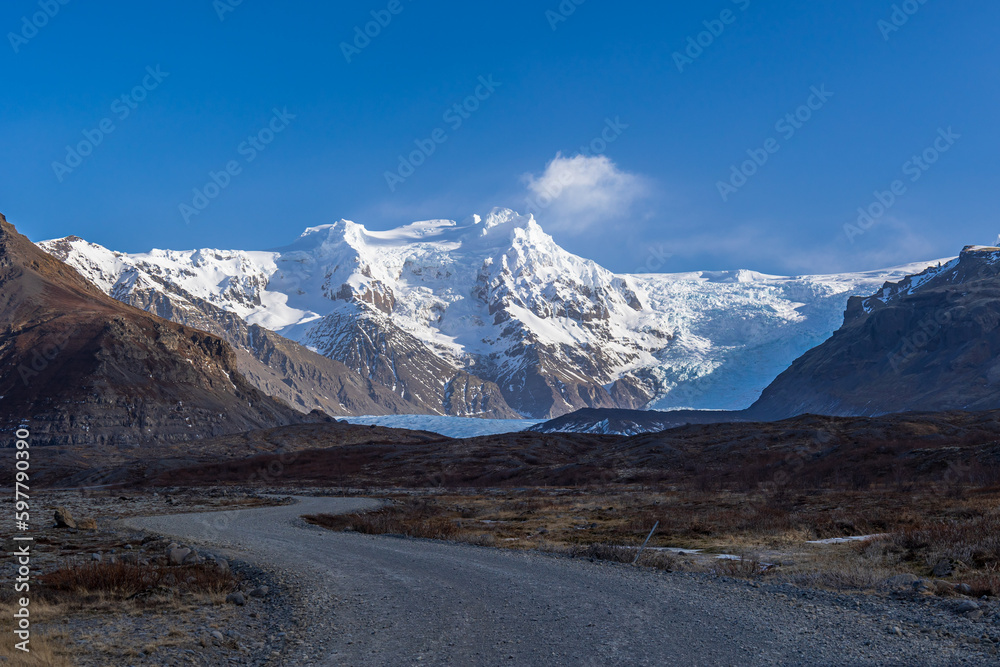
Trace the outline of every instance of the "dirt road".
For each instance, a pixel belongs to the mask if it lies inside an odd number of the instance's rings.
[[[299,515],[351,511],[376,505],[365,499],[301,498],[297,505],[214,514],[171,515],[130,521],[137,527],[221,548],[279,574],[299,597],[303,643],[288,642],[277,661],[289,665],[391,665],[418,664],[493,665],[661,665],[854,664],[988,664],[996,659],[992,647],[918,628],[919,610],[896,602],[862,596],[858,598],[715,579],[704,575],[672,574],[605,563],[420,540],[335,533],[304,524]],[[892,632],[899,625],[905,636]]]

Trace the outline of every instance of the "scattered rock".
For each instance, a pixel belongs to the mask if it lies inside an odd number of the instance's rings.
[[[229,572],[230,568],[229,564],[227,560],[223,558],[216,558],[215,561],[216,566],[223,572]]]
[[[182,565],[187,557],[193,552],[189,549],[185,548],[176,547],[169,550],[168,555],[169,564],[177,566]]]
[[[253,597],[262,598],[268,594],[269,590],[269,586],[260,586],[250,591],[249,595]]]
[[[966,595],[970,595],[972,592],[971,586],[967,584],[963,583],[955,584],[955,591],[961,594]]]
[[[182,559],[182,564],[187,565],[202,564],[204,560],[197,552],[191,551]]]
[[[932,583],[934,583],[936,593],[940,595],[947,595],[955,591],[955,585],[950,582],[943,580],[938,580]]]
[[[234,604],[238,606],[242,606],[246,604],[246,600],[243,594],[237,591],[229,594],[226,599],[226,602]]]
[[[85,518],[76,523],[78,528],[84,530],[97,530],[98,526],[96,520],[92,518]]]
[[[101,562],[102,560],[102,555],[99,553],[93,553],[91,557],[92,560],[96,562]]]
[[[965,615],[973,612],[980,611],[981,616],[980,606],[977,602],[970,600],[964,600],[956,604],[953,609],[956,613]]]
[[[923,579],[919,579],[913,583],[913,589],[918,593],[925,593],[930,594],[935,592],[936,588],[933,582]]]
[[[57,507],[54,514],[54,519],[57,527],[62,528],[76,529],[77,525],[68,509],[64,507]]]
[[[210,633],[211,637],[213,637],[217,641],[221,643],[224,642],[224,638],[223,634],[219,631],[215,630]]]

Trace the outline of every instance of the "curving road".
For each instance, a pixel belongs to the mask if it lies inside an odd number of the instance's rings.
[[[280,659],[287,665],[671,665],[844,664],[978,664],[983,656],[922,635],[899,637],[887,633],[883,615],[892,612],[868,602],[858,608],[833,595],[826,601],[810,598],[808,611],[791,592],[787,597],[742,583],[564,558],[438,542],[331,532],[305,524],[299,515],[353,511],[379,505],[370,499],[300,498],[296,505],[220,513],[177,515],[131,520],[135,527],[219,547],[276,573],[292,586],[304,617],[305,642],[288,646]]]

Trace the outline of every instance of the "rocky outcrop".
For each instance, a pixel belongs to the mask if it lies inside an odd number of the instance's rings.
[[[389,318],[361,303],[357,303],[360,312],[347,314],[340,312],[325,317],[312,328],[305,342],[326,357],[337,360],[378,386],[387,388],[407,404],[426,414],[499,418],[519,418],[519,414],[509,406],[497,385],[458,368],[434,353],[420,340],[396,326]]]
[[[70,267],[37,248],[0,215],[0,409],[0,427],[11,431],[27,418],[33,439],[41,445],[99,445],[130,447],[159,442],[174,442],[327,418],[323,415],[306,416],[258,391],[239,373],[235,351],[218,337],[161,319],[108,297]]]
[[[895,283],[888,283],[872,297],[850,299],[842,326],[830,339],[799,358],[764,391],[761,397],[748,413],[755,418],[776,419],[809,412],[830,415],[876,415],[906,411],[983,410],[1000,408],[1000,248],[967,247],[957,259]]]

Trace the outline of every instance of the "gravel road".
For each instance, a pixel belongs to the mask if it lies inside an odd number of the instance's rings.
[[[492,665],[562,665],[959,664],[999,664],[995,647],[979,636],[998,627],[996,616],[973,621],[925,605],[868,596],[849,596],[781,586],[764,586],[701,575],[673,574],[607,563],[422,540],[337,533],[304,524],[299,515],[353,511],[378,505],[374,500],[336,498],[300,498],[296,505],[222,513],[177,515],[131,520],[132,526],[220,548],[274,572],[292,590],[300,619],[288,619],[288,634],[274,665],[390,665],[419,664]]]

